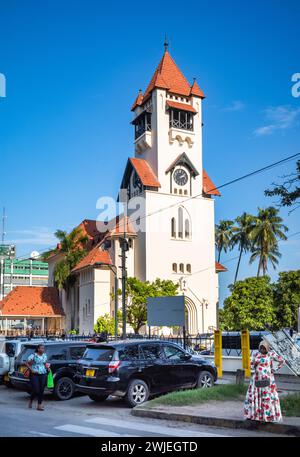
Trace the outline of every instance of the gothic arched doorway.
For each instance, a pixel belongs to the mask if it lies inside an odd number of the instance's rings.
[[[196,306],[192,299],[188,298],[190,297],[185,296],[185,321],[186,329],[187,333],[191,335],[195,335],[199,332],[198,323],[198,315]]]

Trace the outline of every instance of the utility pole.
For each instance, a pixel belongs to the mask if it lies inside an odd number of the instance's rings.
[[[124,238],[122,239],[121,248],[121,258],[122,280],[122,339],[126,339],[126,281],[127,277],[126,264],[126,252],[127,252],[129,248],[127,239],[125,237],[125,231],[124,234]]]

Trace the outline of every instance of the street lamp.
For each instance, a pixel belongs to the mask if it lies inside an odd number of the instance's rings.
[[[99,266],[106,266],[111,270],[114,275],[114,280],[115,278],[114,285],[115,292],[114,301],[114,319],[115,323],[114,328],[115,338],[117,341],[118,337],[118,283],[117,266],[115,265],[110,264],[101,262],[97,262],[96,265]]]

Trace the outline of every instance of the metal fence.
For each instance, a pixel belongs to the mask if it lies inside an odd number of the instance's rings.
[[[196,336],[186,336],[185,341],[184,340],[183,335],[172,335],[168,336],[162,335],[142,335],[128,334],[125,339],[146,339],[159,340],[176,343],[183,347],[184,347],[184,342],[186,350],[192,353],[204,355],[214,355],[214,334],[200,334]],[[51,334],[47,333],[44,335],[37,335],[31,336],[30,340],[34,343],[34,340],[43,338],[50,341],[79,341],[110,342],[115,341],[115,337],[111,335],[99,334],[101,335],[93,334]],[[241,357],[241,337],[240,332],[222,332],[222,356],[230,356]],[[261,331],[263,332],[250,332],[250,348],[251,352],[258,349],[259,343],[263,339],[265,334],[270,332]],[[21,335],[17,336],[7,336],[6,339],[21,339],[28,338],[28,336]]]

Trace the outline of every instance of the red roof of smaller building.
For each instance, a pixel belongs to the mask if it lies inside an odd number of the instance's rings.
[[[98,245],[91,250],[73,269],[72,272],[75,272],[89,266],[93,266],[97,263],[101,263],[108,264],[112,265],[112,261],[110,257],[109,252],[106,250],[102,250],[100,246],[101,245]]]
[[[132,165],[136,171],[141,181],[144,186],[153,187],[161,187],[161,186],[155,174],[150,165],[146,160],[137,158],[129,158],[130,161]]]
[[[215,264],[216,273],[217,272],[223,272],[227,271],[227,268],[223,266],[223,265],[216,261]]]
[[[135,230],[129,218],[127,217],[126,217],[124,222],[124,216],[119,216],[117,219],[116,224],[114,228],[110,230],[107,236],[114,236],[119,235],[124,233],[124,229],[125,229],[126,235],[136,236],[137,235]]]
[[[203,192],[208,195],[222,196],[218,190],[209,176],[205,171],[203,168]]]
[[[17,285],[0,303],[0,315],[5,316],[34,316],[45,317],[64,316],[64,312],[61,305],[57,288],[51,287],[18,286]]]
[[[167,100],[166,104],[170,107],[175,109],[187,111],[191,112],[195,114],[197,113],[196,109],[192,106],[187,104],[171,101]]]

